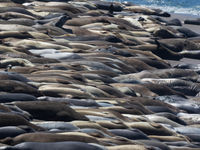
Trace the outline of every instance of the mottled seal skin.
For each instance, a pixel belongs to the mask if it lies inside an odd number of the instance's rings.
[[[28,112],[35,118],[48,121],[64,121],[81,120],[88,120],[87,118],[80,114],[75,111],[69,107],[68,107],[66,103],[62,102],[38,101],[31,101],[27,102],[15,102],[15,105],[24,110]]]
[[[45,149],[52,150],[62,150],[66,148],[66,146],[68,150],[73,150],[84,149],[82,148],[89,150],[106,150],[103,148],[98,147],[100,146],[96,146],[89,144],[81,142],[53,142],[49,143],[33,142],[26,142],[19,144],[12,147],[6,147],[1,149],[4,150],[28,150],[26,149],[33,150],[47,150]]]

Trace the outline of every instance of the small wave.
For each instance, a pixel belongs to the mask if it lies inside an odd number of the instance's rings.
[[[200,16],[200,0],[126,0],[135,4],[143,6],[152,8],[156,8],[173,13],[185,14],[194,15]],[[118,1],[122,2],[125,0],[119,0]]]
[[[165,11],[172,13],[187,14],[200,16],[200,10],[199,12],[200,7],[199,5],[197,8],[184,8],[180,7],[179,9],[179,7],[171,6],[166,6],[152,5],[147,5],[149,6],[145,5],[141,5],[141,6],[145,6],[151,8],[157,8],[162,10]]]

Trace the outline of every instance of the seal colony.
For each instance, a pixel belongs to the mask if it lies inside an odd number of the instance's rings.
[[[199,64],[200,52],[200,35],[193,30],[188,28],[184,24],[199,25],[199,19],[178,20],[178,18],[170,19],[170,14],[157,9],[151,9],[135,5],[131,3],[123,3],[100,1],[89,1],[79,0],[69,1],[61,0],[57,1],[49,0],[0,0],[0,82],[0,150],[76,150],[80,149],[97,150],[200,150],[200,144],[200,68]]]

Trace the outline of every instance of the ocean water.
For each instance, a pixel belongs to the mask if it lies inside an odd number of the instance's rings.
[[[200,0],[120,0],[123,1],[128,1],[133,3],[136,4],[153,8],[158,8],[168,12],[175,13],[183,14],[196,15],[200,16]]]

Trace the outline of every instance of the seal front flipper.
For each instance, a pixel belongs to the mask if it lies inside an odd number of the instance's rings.
[[[65,23],[67,20],[71,19],[71,17],[64,15],[62,16],[61,16],[57,18],[55,18],[51,21],[44,25],[50,25],[55,26],[61,28],[62,28],[62,27]]]

